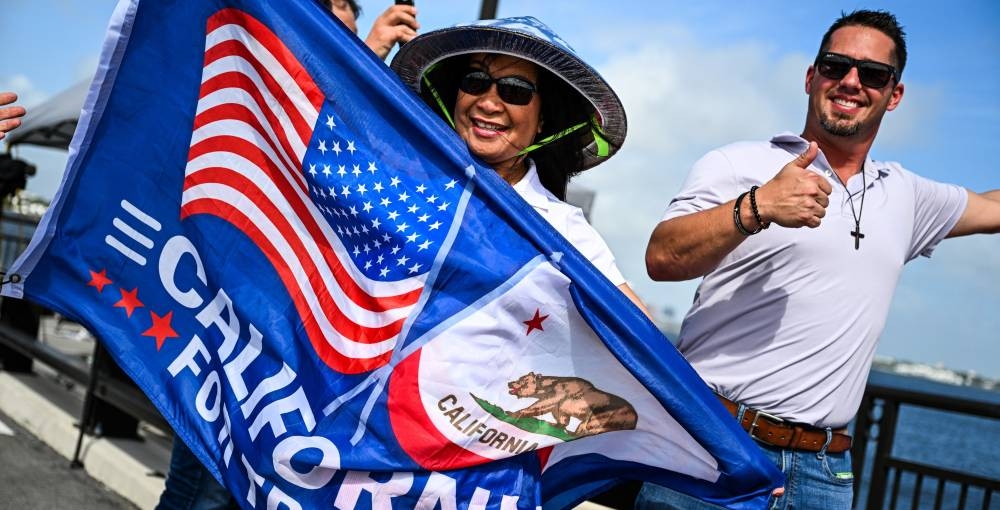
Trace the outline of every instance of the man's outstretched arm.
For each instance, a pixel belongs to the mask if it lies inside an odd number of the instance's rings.
[[[965,211],[947,237],[955,237],[980,233],[1000,233],[1000,190],[994,190],[982,193],[976,193],[968,190],[968,201]]]

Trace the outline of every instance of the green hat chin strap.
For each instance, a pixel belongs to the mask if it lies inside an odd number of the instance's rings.
[[[434,98],[452,129],[456,129],[455,124],[450,114],[448,109],[441,98],[435,87],[432,85],[427,76],[433,69],[436,65],[428,69],[422,76],[422,81],[424,82]]]
[[[597,148],[597,156],[604,158],[609,157],[611,153],[610,144],[607,139],[604,131],[601,127],[596,118],[596,114],[591,114],[591,129],[595,144]]]
[[[603,130],[597,121],[596,114],[591,114],[589,122],[582,122],[542,139],[518,152],[518,156],[524,155],[586,127],[589,123],[599,157],[608,157],[610,153],[610,145]],[[422,80],[430,92],[452,128],[456,129],[455,123],[448,109],[444,103],[435,87],[431,83],[427,77],[437,65],[436,64],[425,71],[422,76]]]
[[[591,130],[597,150],[598,157],[608,157],[610,154],[610,145],[606,138],[604,133],[597,121],[596,114],[591,114],[589,122],[582,122],[547,137],[519,151],[517,155],[523,155],[535,150],[577,131],[585,127],[589,124],[591,126]]]

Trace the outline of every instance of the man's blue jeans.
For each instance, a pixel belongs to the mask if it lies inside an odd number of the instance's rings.
[[[238,510],[238,505],[229,491],[216,480],[184,443],[175,436],[168,476],[156,510]]]
[[[757,442],[763,451],[782,471],[786,478],[784,495],[772,499],[770,508],[776,510],[790,509],[851,510],[853,495],[853,479],[850,450],[841,453],[813,452],[782,449]],[[636,508],[642,510],[651,509],[715,509],[719,507],[705,503],[675,491],[646,483],[637,498]]]

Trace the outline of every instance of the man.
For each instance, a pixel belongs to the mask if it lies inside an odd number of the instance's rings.
[[[680,194],[669,205],[661,223],[654,229],[646,254],[648,274],[655,280],[678,281],[704,276],[681,329],[678,348],[741,423],[786,474],[786,491],[777,500],[777,508],[851,508],[853,476],[849,452],[851,441],[845,428],[858,409],[875,349],[902,266],[919,255],[928,256],[942,238],[1000,231],[1000,190],[979,194],[919,177],[895,163],[872,161],[868,155],[884,115],[898,107],[905,92],[900,80],[907,59],[904,33],[893,14],[882,11],[857,11],[837,19],[824,36],[816,59],[806,72],[805,89],[810,98],[802,137],[785,132],[766,142],[737,143],[712,151],[695,164]],[[664,507],[678,500],[677,495],[653,486],[645,486],[639,504]]]
[[[366,38],[365,43],[381,60],[385,59],[396,43],[405,43],[416,37],[419,25],[416,19],[417,12],[415,6],[395,4],[389,7],[374,22]],[[321,3],[329,9],[354,33],[358,32],[356,21],[362,11],[355,0],[320,0]]]

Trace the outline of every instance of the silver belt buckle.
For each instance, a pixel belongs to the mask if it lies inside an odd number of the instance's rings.
[[[756,437],[755,433],[756,433],[758,421],[762,416],[772,422],[777,424],[784,423],[785,420],[773,415],[757,410],[748,432],[751,437],[754,438],[761,439]]]

